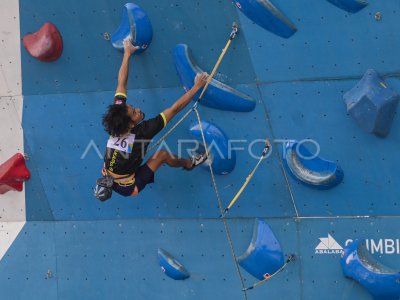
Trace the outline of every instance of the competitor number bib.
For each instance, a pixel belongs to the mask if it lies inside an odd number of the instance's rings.
[[[122,137],[110,137],[107,143],[107,148],[110,148],[118,150],[123,152],[130,153],[132,152],[133,145],[135,138],[135,134],[129,134],[128,136]]]

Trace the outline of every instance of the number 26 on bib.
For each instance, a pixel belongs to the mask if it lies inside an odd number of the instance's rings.
[[[122,137],[110,137],[110,138],[107,143],[107,148],[115,149],[121,151],[128,153],[131,153],[132,151],[133,144],[135,139],[135,134],[129,134],[128,136]]]

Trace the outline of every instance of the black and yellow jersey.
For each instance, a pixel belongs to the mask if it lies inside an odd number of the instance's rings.
[[[143,121],[134,127],[128,135],[117,137],[110,136],[109,140],[107,142],[107,148],[104,156],[105,168],[115,174],[122,175],[135,173],[142,163],[149,144],[155,135],[161,131],[166,125],[166,119],[163,113],[161,113],[153,118]],[[118,93],[115,97],[114,104],[126,104],[126,94]]]

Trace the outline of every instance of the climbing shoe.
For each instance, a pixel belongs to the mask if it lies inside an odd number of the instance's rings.
[[[189,168],[184,167],[184,169],[189,171],[194,169],[196,167],[200,165],[206,161],[207,159],[207,155],[205,154],[197,154],[199,155],[194,155],[190,158],[192,163],[191,167]]]

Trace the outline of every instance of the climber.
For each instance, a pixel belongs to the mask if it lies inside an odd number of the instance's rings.
[[[197,74],[193,87],[182,96],[170,107],[166,109],[155,117],[144,121],[145,115],[139,108],[126,103],[127,97],[127,83],[130,57],[139,48],[133,46],[129,40],[124,40],[124,54],[118,77],[118,84],[113,104],[109,106],[107,111],[103,116],[103,125],[110,136],[107,143],[106,152],[104,158],[104,167],[102,171],[104,176],[108,175],[112,177],[114,182],[111,188],[116,192],[124,196],[135,196],[144,189],[147,184],[154,182],[154,174],[161,165],[166,164],[171,167],[181,167],[186,170],[191,170],[204,162],[207,158],[205,154],[201,155],[193,156],[189,158],[182,158],[163,150],[157,150],[143,165],[142,163],[148,146],[152,138],[163,129],[172,118],[190,103],[193,97],[206,83],[208,76],[206,72]]]

